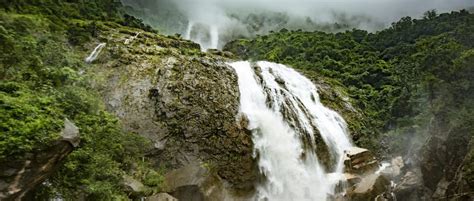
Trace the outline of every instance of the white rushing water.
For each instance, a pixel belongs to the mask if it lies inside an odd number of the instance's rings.
[[[100,53],[103,48],[105,47],[106,43],[101,43],[97,46],[96,46],[89,56],[85,59],[85,62],[90,63],[94,61]]]
[[[184,38],[196,42],[201,45],[201,49],[203,50],[212,49],[217,49],[219,44],[219,30],[218,26],[214,25],[210,25],[205,23],[198,23],[191,21],[188,24],[186,31],[184,33]]]
[[[123,42],[125,43],[123,44],[128,45],[136,39],[137,39],[140,33],[141,32],[137,32],[135,35],[128,38]]]
[[[347,131],[346,124],[341,116],[335,112],[323,106],[320,102],[315,85],[309,80],[294,70],[283,65],[267,62],[257,62],[258,71],[254,71],[250,62],[237,62],[229,64],[237,71],[240,94],[240,110],[249,120],[249,129],[253,131],[253,139],[255,151],[258,156],[258,165],[261,172],[266,178],[266,182],[257,187],[256,200],[285,201],[305,201],[326,200],[328,195],[332,193],[335,184],[324,170],[317,158],[315,149],[305,150],[303,146],[302,135],[309,135],[312,146],[316,146],[315,139],[317,133],[315,129],[319,130],[321,137],[328,146],[330,151],[337,160],[335,167],[336,172],[342,172],[342,158],[344,150],[352,146]]]

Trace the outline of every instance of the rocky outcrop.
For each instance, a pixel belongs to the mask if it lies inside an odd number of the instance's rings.
[[[236,75],[226,63],[227,59],[214,54],[200,52],[199,45],[178,38],[161,36],[144,32],[137,35],[138,30],[121,30],[120,28],[103,25],[101,29],[100,43],[106,41],[107,45],[97,59],[85,73],[95,77],[96,82],[91,85],[100,90],[108,110],[120,118],[125,130],[137,133],[153,141],[155,149],[150,151],[149,156],[153,158],[157,167],[164,167],[168,170],[178,169],[196,163],[204,163],[209,165],[214,173],[233,188],[248,191],[252,189],[257,173],[255,161],[252,155],[253,145],[251,139],[251,133],[246,128],[246,118],[237,118],[239,111],[239,94]],[[136,36],[133,41],[123,42],[132,36]],[[91,49],[96,45],[91,44]]]
[[[394,190],[394,192],[398,200],[414,201],[419,200],[424,194],[423,190],[421,174],[420,172],[416,173],[417,172],[408,171],[401,179],[397,184],[397,185]]]
[[[340,185],[338,185],[338,194],[334,196],[333,200],[348,200],[355,201],[378,200],[392,200],[388,197],[392,196],[388,193],[391,189],[391,178],[385,169],[386,165],[380,166],[378,161],[369,150],[357,147],[354,147],[345,151],[343,180]]]
[[[123,186],[128,195],[136,196],[146,194],[146,192],[145,192],[147,189],[145,185],[139,181],[130,176],[127,175],[123,177]]]
[[[354,147],[344,152],[345,155],[344,160],[345,172],[347,173],[363,175],[370,174],[376,171],[379,167],[379,163],[376,159],[375,157],[369,150],[357,147]]]
[[[149,201],[177,201],[179,200],[174,197],[166,193],[160,193],[155,195],[145,198],[147,199],[144,200]]]
[[[79,143],[79,130],[73,123],[66,119],[64,122],[64,128],[61,134],[61,139],[55,141],[48,149],[26,154],[21,158],[0,164],[0,200],[20,200],[29,191],[34,189],[39,184],[43,182],[51,175],[61,162]]]
[[[395,181],[396,185],[393,192],[397,200],[417,201],[420,200],[473,200],[474,196],[471,191],[474,187],[474,175],[472,169],[474,152],[473,145],[473,133],[463,125],[456,126],[451,124],[445,115],[436,115],[432,120],[428,128],[429,137],[419,151],[413,151],[408,161],[404,161],[400,158],[396,158],[392,160],[391,173],[390,177]]]
[[[464,157],[461,164],[457,168],[454,178],[446,179],[446,172],[443,172],[440,180],[436,180],[438,178],[436,174],[429,178],[426,171],[436,169],[435,166],[431,169],[426,166],[428,164],[423,164],[423,159],[415,164],[421,163],[421,165],[406,164],[402,157],[396,157],[392,159],[390,163],[383,163],[380,167],[370,165],[379,163],[368,150],[358,148],[354,148],[346,151],[345,170],[346,188],[342,191],[346,194],[336,196],[335,200],[370,200],[385,201],[402,200],[407,201],[430,200],[472,200],[471,190],[472,188],[472,171],[468,170],[472,162],[472,151]],[[429,183],[426,180],[434,182],[436,179],[435,184]],[[440,169],[451,169],[449,168],[444,166]],[[442,156],[446,153],[442,153],[437,156]],[[428,143],[432,143],[429,139]]]
[[[247,192],[244,194],[240,194],[235,192],[231,192],[232,190],[228,188],[227,183],[220,178],[217,174],[213,173],[212,168],[208,164],[202,163],[193,163],[172,171],[167,174],[166,173],[164,187],[163,191],[168,193],[179,200],[194,201],[210,201],[233,200],[237,201],[242,200],[248,200],[252,194],[252,192]]]
[[[404,174],[395,190],[395,194],[400,198],[406,200],[470,200],[474,199],[474,194],[471,193],[474,187],[472,166],[473,162],[473,154],[474,132],[464,125],[455,125],[451,124],[447,116],[440,113],[433,118],[428,129],[429,136],[419,154],[410,157],[414,164],[410,167],[406,168]]]
[[[349,200],[354,201],[358,201],[375,200],[376,197],[378,197],[386,192],[390,185],[390,181],[386,176],[379,174],[372,174],[362,177],[361,181],[350,190],[348,192],[346,196],[349,197]]]

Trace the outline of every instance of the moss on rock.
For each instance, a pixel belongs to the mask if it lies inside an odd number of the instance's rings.
[[[237,119],[239,104],[239,95],[237,77],[232,68],[225,63],[230,60],[223,54],[205,53],[200,51],[199,45],[176,37],[168,37],[126,27],[118,27],[109,23],[100,25],[101,30],[96,43],[103,42],[108,43],[97,61],[86,70],[87,75],[95,77],[94,87],[100,90],[108,110],[117,115],[123,123],[125,130],[138,133],[152,140],[155,145],[155,150],[150,153],[156,161],[156,167],[165,167],[169,169],[175,169],[191,163],[199,161],[214,165],[213,172],[238,189],[252,189],[257,173],[254,159],[252,155],[253,147],[250,131],[239,125]],[[128,43],[124,41],[134,36],[138,36]],[[91,49],[95,46],[91,43]]]

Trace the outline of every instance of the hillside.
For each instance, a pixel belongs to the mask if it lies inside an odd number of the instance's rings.
[[[267,196],[279,199],[294,195],[305,197],[301,187],[277,182],[276,189],[261,185],[283,177],[287,181],[309,178],[315,169],[320,168],[316,182],[326,182],[325,177],[336,170],[337,157],[345,157],[346,150],[331,151],[332,143],[325,138],[338,134],[343,145],[362,147],[374,152],[376,159],[383,162],[402,155],[404,168],[392,180],[400,187],[392,192],[400,200],[471,200],[474,177],[474,14],[464,10],[440,14],[433,10],[426,12],[421,20],[406,16],[385,29],[375,32],[356,29],[340,32],[307,31],[282,29],[265,35],[249,34],[250,38],[233,35],[237,39],[225,45],[223,50],[202,51],[201,44],[185,39],[180,35],[161,35],[171,30],[156,30],[132,15],[152,20],[162,12],[147,18],[145,8],[135,10],[116,0],[81,1],[31,0],[0,1],[0,200],[49,200],[57,197],[66,200],[120,200],[153,199],[160,196],[172,196],[182,200],[256,200],[256,192],[269,192]],[[244,68],[250,72],[251,87],[242,81]],[[321,186],[314,195],[333,199]],[[292,192],[281,197],[270,194],[274,189]],[[272,20],[264,13],[253,20]],[[295,181],[306,189],[314,187],[301,181]],[[251,110],[242,106],[260,106]],[[271,157],[289,157],[282,161]],[[257,98],[245,92],[262,95]],[[262,60],[279,63],[257,62]]]

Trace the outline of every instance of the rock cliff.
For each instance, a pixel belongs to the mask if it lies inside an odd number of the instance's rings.
[[[198,163],[202,164],[209,169],[211,174],[223,179],[227,185],[233,188],[248,191],[252,189],[257,173],[254,160],[252,156],[253,147],[250,131],[246,130],[246,121],[242,118],[237,118],[239,113],[239,94],[236,75],[226,63],[229,59],[214,54],[201,52],[197,44],[174,37],[166,37],[129,29],[124,30],[106,25],[101,27],[101,35],[96,44],[90,44],[91,49],[100,42],[107,43],[97,60],[92,63],[85,73],[95,78],[94,87],[100,90],[108,110],[119,117],[125,130],[137,133],[144,136],[153,141],[155,150],[150,150],[150,155],[155,160],[155,166],[171,170]]]

